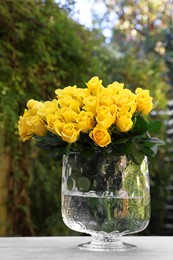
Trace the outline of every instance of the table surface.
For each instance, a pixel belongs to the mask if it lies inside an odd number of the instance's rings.
[[[131,236],[127,236],[122,239],[125,242],[137,245],[137,249],[129,251],[123,252],[98,252],[88,251],[82,250],[77,248],[77,245],[83,243],[90,241],[92,239],[86,236],[84,237],[26,237],[18,238],[20,237],[8,238],[0,238],[0,259],[3,260],[56,260],[97,260],[109,260],[113,259],[124,260],[128,259],[129,260],[156,260],[168,260],[173,259],[173,237],[153,237]]]

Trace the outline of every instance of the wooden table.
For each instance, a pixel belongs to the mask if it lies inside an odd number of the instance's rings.
[[[86,251],[78,249],[77,245],[91,240],[91,237],[30,237],[16,238],[18,237],[10,238],[0,238],[0,260],[66,260],[117,260],[127,260],[169,260],[173,259],[173,237],[153,237],[131,236],[127,236],[123,238],[123,242],[131,243],[137,245],[137,249],[131,251],[125,252],[100,252]]]

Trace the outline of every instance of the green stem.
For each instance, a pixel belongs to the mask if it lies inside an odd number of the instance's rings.
[[[66,156],[69,154],[71,146],[71,143],[67,143],[66,148]]]
[[[107,220],[110,221],[111,219],[111,215],[110,204],[108,200],[106,202],[106,206]]]

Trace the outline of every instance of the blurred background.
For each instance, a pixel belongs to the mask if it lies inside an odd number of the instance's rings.
[[[54,97],[55,89],[76,84],[81,88],[91,77],[96,75],[100,77],[105,85],[114,81],[124,82],[126,86],[133,90],[137,87],[148,88],[155,100],[159,100],[158,107],[152,112],[152,117],[162,119],[163,125],[158,137],[166,141],[166,145],[160,148],[156,157],[149,161],[151,192],[151,220],[148,228],[138,235],[173,235],[173,97],[173,0],[114,0],[76,1],[70,0],[66,1],[44,0],[0,0],[0,236],[31,236],[80,235],[68,229],[62,221],[60,201],[61,179],[61,161],[50,158],[43,152],[34,146],[32,142],[22,143],[18,135],[17,123],[19,117],[24,111],[28,99],[46,100]]]

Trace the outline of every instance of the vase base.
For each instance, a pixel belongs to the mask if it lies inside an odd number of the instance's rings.
[[[79,248],[83,250],[100,251],[114,251],[121,252],[125,251],[137,249],[135,245],[125,243],[121,241],[114,241],[98,243],[96,241],[92,241],[82,244],[78,245],[78,249]]]

